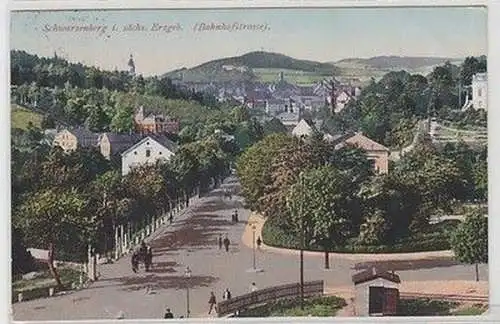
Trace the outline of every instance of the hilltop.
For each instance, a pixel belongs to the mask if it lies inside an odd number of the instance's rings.
[[[224,58],[210,61],[189,69],[184,68],[169,72],[167,76],[178,79],[182,77],[183,81],[213,81],[220,82],[237,80],[242,81],[263,80],[267,74],[271,74],[273,78],[277,78],[280,71],[285,71],[289,75],[300,75],[329,76],[338,72],[336,67],[329,63],[323,63],[314,61],[297,59],[282,54],[260,51],[255,51],[239,56]]]

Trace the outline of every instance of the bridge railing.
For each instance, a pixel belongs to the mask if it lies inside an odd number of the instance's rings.
[[[220,302],[217,306],[217,313],[219,317],[234,313],[255,306],[279,299],[287,298],[300,297],[301,291],[299,283],[294,283],[292,284],[287,284],[263,289],[243,295],[232,298],[232,299]],[[321,281],[312,281],[304,283],[304,296],[307,297],[323,295],[324,289],[324,281],[320,280]]]

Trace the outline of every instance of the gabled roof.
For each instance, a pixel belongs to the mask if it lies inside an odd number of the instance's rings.
[[[363,135],[363,134],[358,132],[352,136],[346,139],[345,142],[351,144],[358,146],[358,147],[363,149],[366,151],[385,151],[390,152],[390,150],[386,147],[374,141]]]
[[[169,150],[174,153],[176,152],[178,147],[177,144],[172,141],[165,136],[161,135],[156,135],[150,134],[145,137],[121,153],[122,156],[133,150],[148,140],[153,140]]]
[[[399,276],[393,273],[386,271],[382,271],[374,267],[373,268],[365,270],[365,271],[357,273],[352,276],[352,280],[355,285],[374,280],[380,278],[399,284],[401,282]]]
[[[107,137],[110,144],[111,152],[114,154],[120,153],[121,151],[125,150],[132,145],[140,140],[146,136],[144,135],[135,133],[129,134],[106,133],[101,135]]]
[[[100,134],[98,133],[94,133],[85,128],[79,127],[80,128],[66,129],[65,130],[72,134],[77,138],[78,144],[79,145],[83,147],[93,146],[97,145]]]

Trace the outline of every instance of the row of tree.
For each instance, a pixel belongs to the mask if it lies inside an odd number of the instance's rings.
[[[457,147],[448,146],[444,152],[427,143],[423,143],[395,164],[387,175],[375,175],[364,152],[357,148],[347,146],[337,149],[317,135],[310,139],[304,140],[281,134],[269,135],[248,149],[238,160],[237,170],[242,186],[242,193],[249,207],[270,218],[285,231],[299,238],[303,233],[305,248],[318,247],[328,250],[349,245],[369,246],[394,245],[410,237],[418,237],[429,230],[431,216],[451,210],[451,202],[471,198],[486,199],[486,162],[485,151],[477,153],[461,145]]]
[[[77,150],[68,154],[56,147],[51,148],[39,143],[39,137],[34,136],[30,146],[23,149],[12,147],[13,226],[15,230],[29,247],[50,248],[52,257],[57,247],[58,257],[64,260],[84,261],[86,257],[86,246],[90,244],[95,247],[97,253],[108,253],[115,245],[117,227],[122,226],[125,232],[133,233],[156,220],[158,216],[181,206],[189,205],[189,197],[196,193],[201,194],[212,186],[217,186],[229,173],[233,150],[227,150],[226,140],[214,134],[204,140],[182,145],[169,162],[158,165],[137,167],[123,178],[97,150]]]

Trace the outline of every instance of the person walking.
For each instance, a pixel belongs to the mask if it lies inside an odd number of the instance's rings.
[[[209,310],[208,314],[211,314],[212,310],[218,311],[217,310],[217,305],[216,307],[217,302],[216,301],[216,297],[213,291],[212,293],[211,291],[210,295],[208,303],[209,303]]]
[[[223,300],[230,300],[231,298],[231,293],[227,287],[223,294]]]
[[[152,262],[153,256],[152,248],[149,246],[147,246],[145,258],[145,262],[146,272],[148,272],[152,266]]]
[[[164,319],[173,319],[174,317],[173,313],[171,312],[170,308],[167,308],[165,313],[164,315]]]
[[[222,248],[223,244],[222,234],[219,234],[218,240],[219,250],[223,249]]]
[[[229,252],[230,241],[226,233],[226,235],[223,241],[223,244],[225,248],[226,252]]]
[[[252,282],[252,283],[250,287],[250,291],[253,292],[257,291],[258,289],[255,282]]]
[[[235,222],[237,223],[239,221],[238,216],[238,211],[236,210],[235,209],[234,214]]]
[[[139,263],[139,256],[137,251],[134,251],[131,258],[132,271],[135,273],[139,272],[138,271]]]
[[[172,212],[169,216],[169,223],[172,224],[173,222],[173,216]]]

